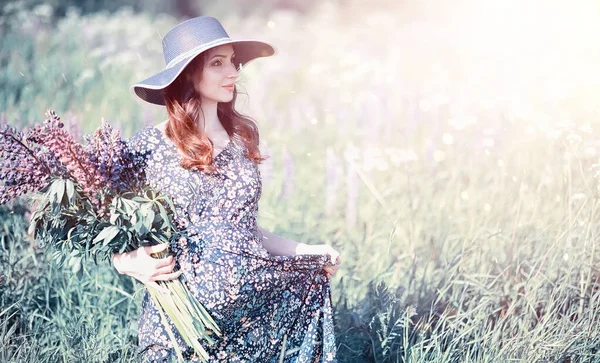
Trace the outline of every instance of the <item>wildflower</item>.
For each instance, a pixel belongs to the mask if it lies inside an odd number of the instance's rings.
[[[87,154],[83,146],[79,144],[69,132],[63,129],[64,125],[54,111],[48,110],[46,114],[47,118],[42,125],[37,126],[33,128],[28,136],[28,140],[48,149],[55,157],[67,170],[69,174],[83,189],[87,193],[93,197],[97,195],[97,191],[101,188],[101,181],[97,177],[98,174],[95,166],[87,156]]]
[[[4,124],[0,126],[0,180],[4,181],[0,189],[0,204],[3,204],[21,195],[39,190],[43,188],[49,183],[51,174],[59,175],[63,174],[63,170],[57,161],[54,154],[45,150],[40,146],[33,143],[34,133],[31,131],[25,133],[18,131],[14,128]]]

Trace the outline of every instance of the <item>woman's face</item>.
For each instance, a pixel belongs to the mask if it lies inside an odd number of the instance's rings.
[[[234,88],[234,84],[239,74],[233,62],[235,56],[232,44],[228,44],[209,49],[206,56],[203,67],[198,67],[196,71],[192,74],[192,78],[195,90],[202,97],[202,103],[211,102],[230,102],[233,98]]]

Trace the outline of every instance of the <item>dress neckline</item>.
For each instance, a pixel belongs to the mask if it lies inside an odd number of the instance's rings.
[[[162,139],[166,144],[175,149],[175,154],[180,158],[182,157],[181,156],[178,151],[178,149],[174,143],[164,135],[164,133],[159,129],[155,126],[151,126],[151,128],[155,130],[159,135],[160,139]],[[220,157],[223,153],[229,149],[229,147],[233,145],[233,138],[229,136],[229,140],[228,143],[224,146],[222,150],[216,154],[213,158],[213,162]]]

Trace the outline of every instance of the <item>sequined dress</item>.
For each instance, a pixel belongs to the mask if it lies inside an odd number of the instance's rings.
[[[212,160],[218,171],[212,174],[182,168],[179,164],[180,156],[174,144],[157,128],[148,126],[138,132],[127,142],[146,163],[146,182],[158,190],[171,196],[175,205],[175,218],[178,228],[185,229],[187,237],[174,242],[171,247],[175,253],[178,267],[182,269],[185,281],[193,295],[205,306],[224,334],[211,346],[205,346],[212,362],[279,362],[283,341],[286,335],[285,362],[336,362],[335,344],[330,285],[322,270],[328,259],[323,255],[273,256],[260,244],[262,237],[257,227],[258,204],[262,189],[259,167],[247,157],[244,144],[233,136],[227,146]],[[142,362],[164,362],[175,361],[175,352],[157,311],[146,290],[139,315],[138,340],[138,355]],[[176,339],[190,361],[197,361],[193,351],[176,332]],[[177,332],[174,325],[169,321],[172,331]]]

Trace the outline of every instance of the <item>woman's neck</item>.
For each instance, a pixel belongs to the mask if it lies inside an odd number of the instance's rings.
[[[217,103],[211,103],[205,102],[202,106],[202,112],[198,116],[199,118],[197,122],[198,128],[211,140],[219,142],[228,139],[227,132],[221,123],[217,115]],[[160,130],[164,132],[168,119],[155,126]]]
[[[222,134],[224,128],[221,123],[217,115],[217,102],[202,102],[201,112],[198,117],[198,121],[197,127],[210,137],[210,135],[215,135]]]

